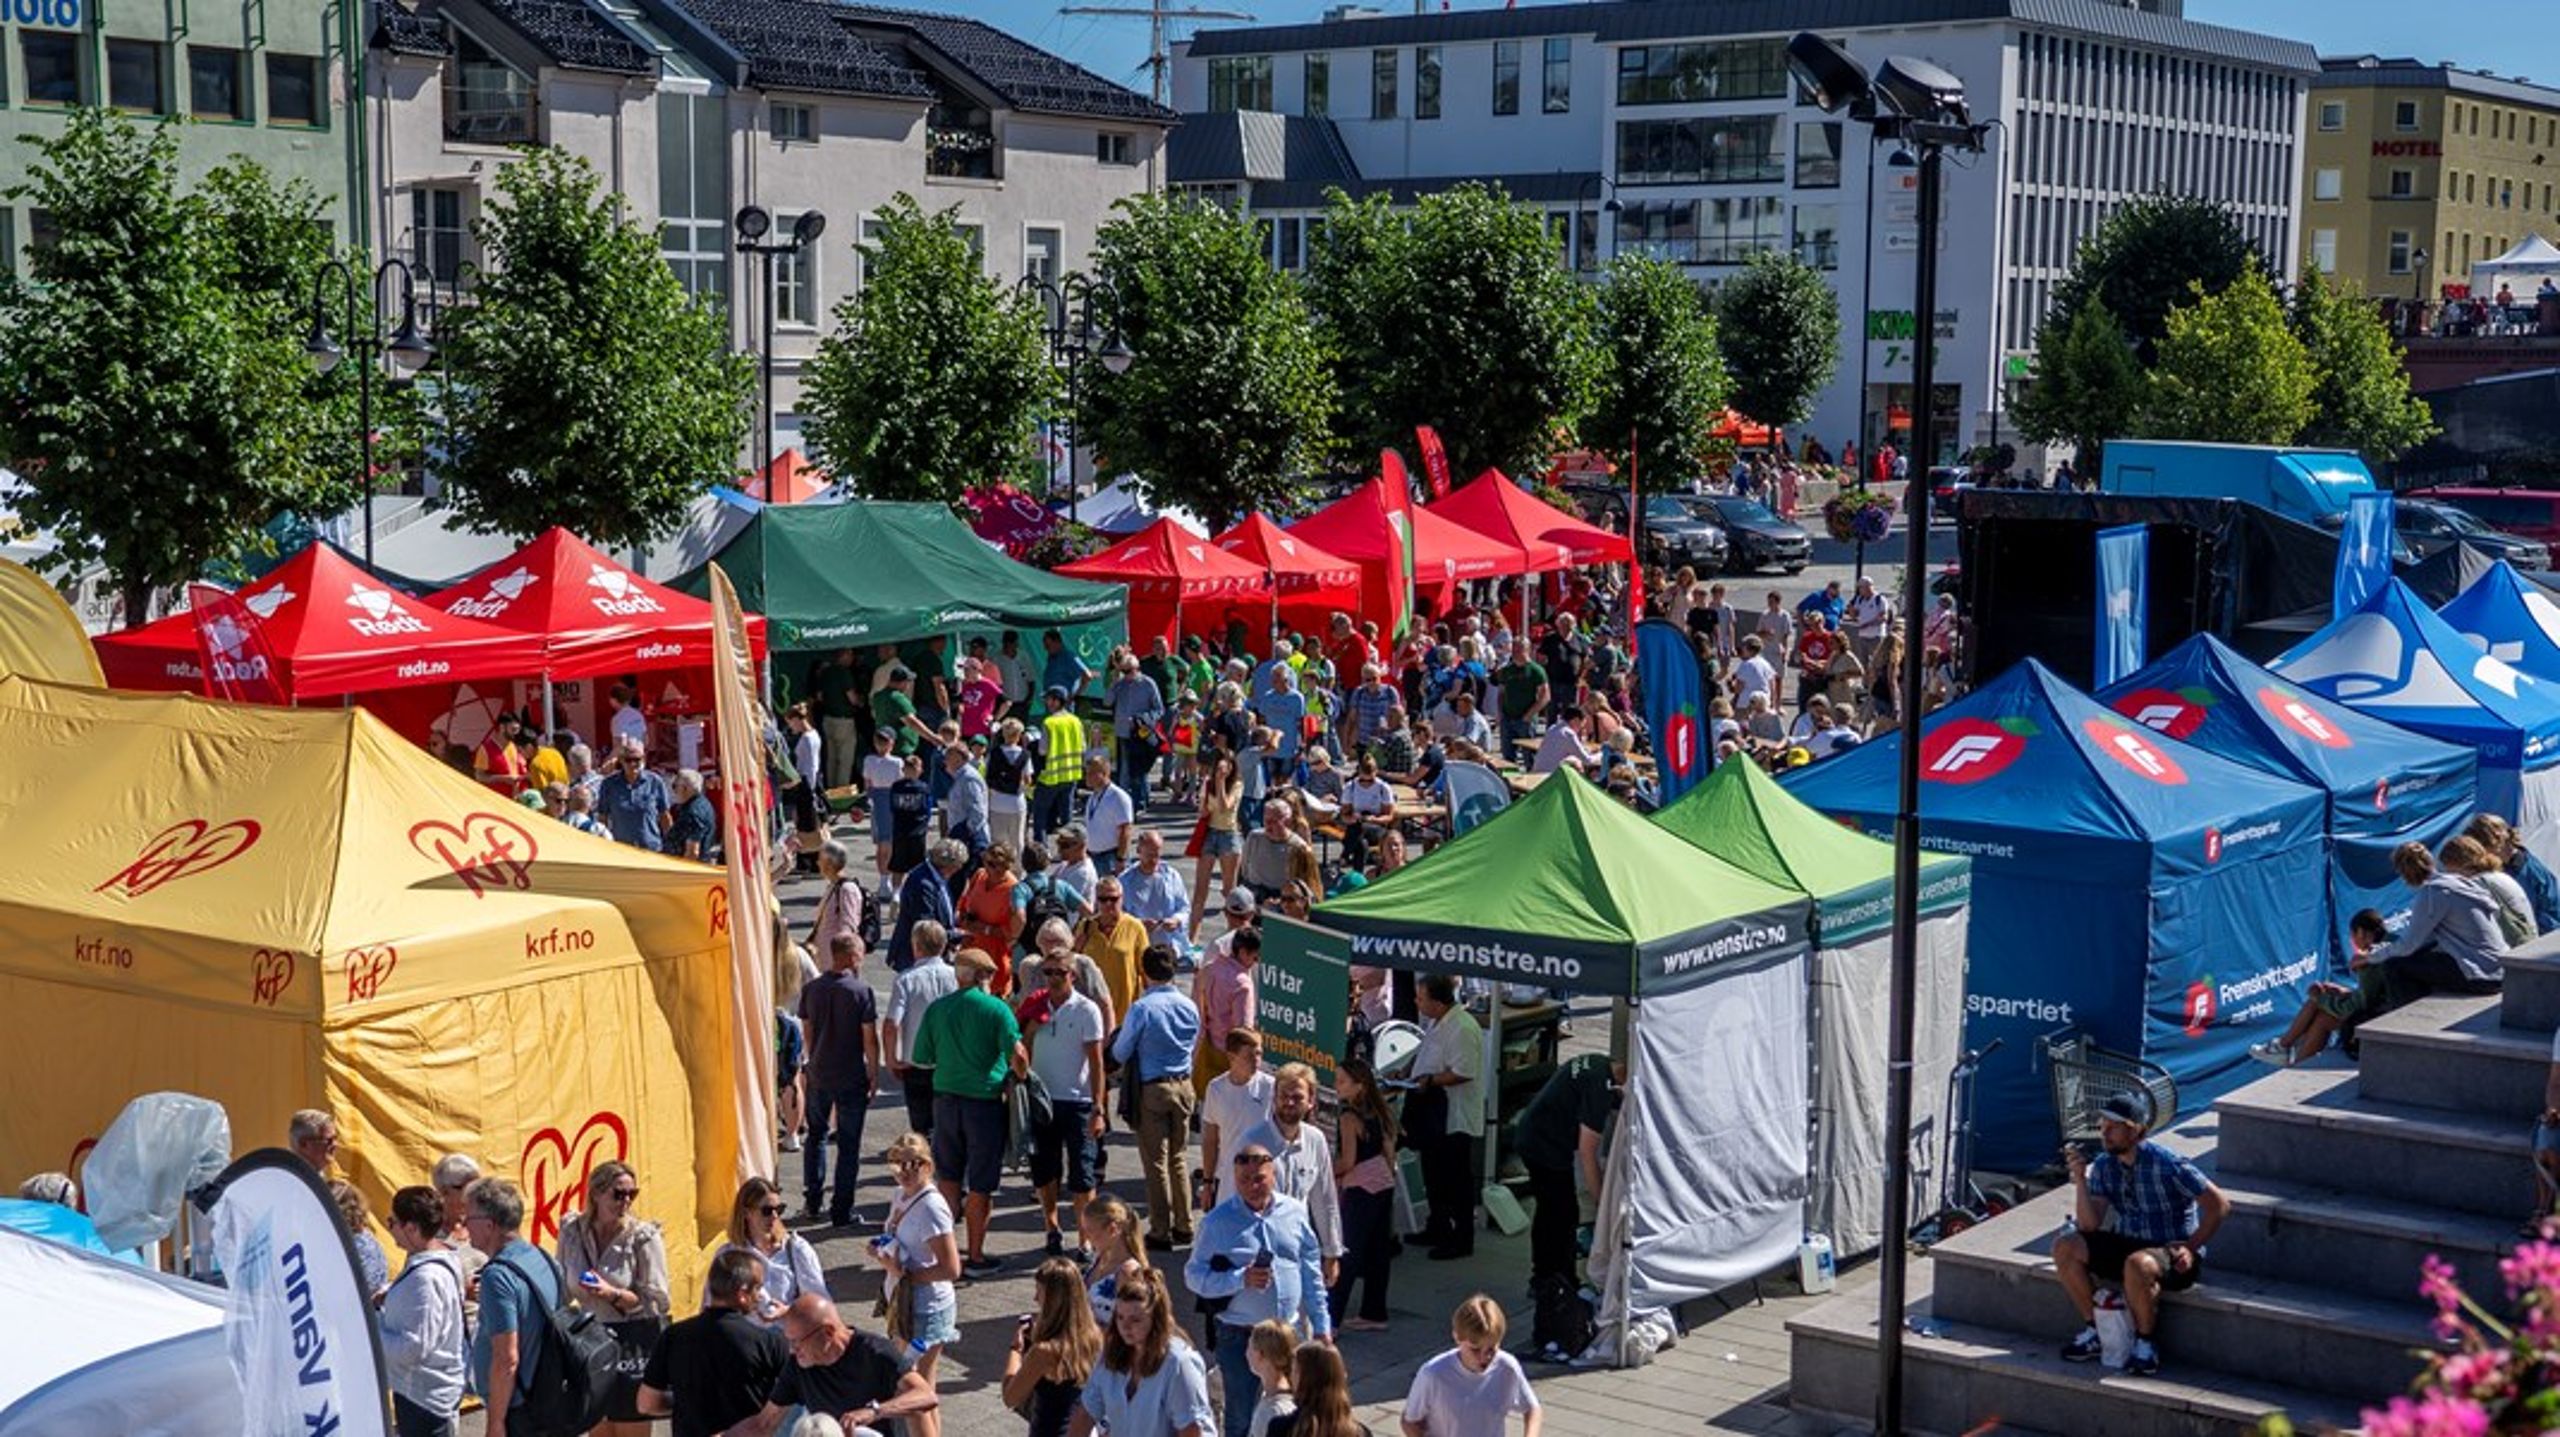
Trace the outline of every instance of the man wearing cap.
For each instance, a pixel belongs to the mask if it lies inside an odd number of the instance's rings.
[[[934,1069],[934,1121],[931,1135],[937,1180],[946,1203],[964,1214],[967,1249],[962,1268],[971,1275],[994,1271],[1000,1264],[985,1255],[985,1237],[1002,1168],[1008,1127],[1003,1087],[1008,1076],[1019,1076],[1029,1067],[1017,1019],[1004,1002],[985,990],[996,964],[988,954],[969,947],[954,959],[958,990],[928,1007],[917,1029],[912,1052],[912,1063]]]
[[[1044,840],[1071,821],[1075,794],[1086,769],[1087,740],[1082,722],[1071,708],[1071,692],[1066,687],[1049,686],[1044,697],[1045,715],[1040,724],[1042,756],[1031,811],[1034,838]]]
[[[2087,1361],[2098,1357],[2102,1345],[2094,1322],[2094,1288],[2100,1279],[2120,1284],[2135,1327],[2136,1340],[2124,1370],[2135,1377],[2156,1374],[2160,1364],[2152,1339],[2162,1293],[2190,1289],[2201,1276],[2205,1246],[2231,1210],[2227,1197],[2189,1160],[2145,1137],[2149,1116],[2145,1102],[2132,1094],[2118,1094],[2101,1107],[2099,1134],[2103,1156],[2094,1162],[2080,1144],[2071,1145],[2064,1154],[2075,1199],[2075,1230],[2065,1232],[2051,1248],[2058,1278],[2085,1322],[2061,1352],[2066,1361]]]
[[[945,745],[941,760],[950,783],[943,803],[945,836],[964,845],[969,866],[975,864],[990,842],[988,788],[978,763],[984,740],[982,736],[968,742]]]

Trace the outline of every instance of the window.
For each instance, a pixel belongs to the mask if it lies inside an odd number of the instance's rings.
[[[40,208],[31,208],[28,213],[27,251],[32,252],[48,251],[56,247],[60,240],[60,229],[51,212]]]
[[[779,143],[813,143],[818,139],[814,105],[774,102],[769,107],[769,121],[772,138]]]
[[[770,256],[772,292],[773,320],[777,326],[805,329],[815,327],[818,307],[817,267],[820,246],[812,243]],[[788,234],[798,215],[776,214],[774,224],[777,233]]]
[[[979,261],[982,269],[985,255],[985,228],[983,222],[971,221],[956,221],[953,226],[956,233],[968,243],[972,253]]]
[[[1623,47],[1619,53],[1618,99],[1627,105],[1780,98],[1788,93],[1789,80],[1783,40],[1752,40]]]
[[[1497,41],[1494,52],[1492,112],[1497,115],[1515,115],[1519,114],[1520,88],[1521,44],[1516,41]]]
[[[1738,198],[1716,198],[1702,201],[1697,262],[1708,264],[1741,264],[1753,252],[1783,250],[1787,244],[1784,203],[1776,196]]]
[[[699,299],[724,301],[727,293],[729,227],[725,97],[661,90],[659,96],[659,201],[661,254],[689,293]]]
[[[1543,41],[1543,68],[1542,109],[1545,114],[1563,114],[1569,112],[1571,95],[1571,65],[1570,40],[1557,36]]]
[[[1276,267],[1284,271],[1296,271],[1304,266],[1305,220],[1296,216],[1284,216],[1279,219],[1276,228]]]
[[[446,131],[448,139],[487,144],[521,144],[535,141],[535,91],[531,80],[467,33],[457,29],[453,32],[454,54],[446,69]],[[271,94],[271,113],[276,104]]]
[[[6,206],[0,206],[0,275],[13,274],[17,271],[18,257],[14,229],[14,212]]]
[[[1130,134],[1123,132],[1098,132],[1096,138],[1097,163],[1108,166],[1128,167],[1135,164],[1133,140]]]
[[[106,55],[109,105],[115,109],[146,114],[166,114],[166,46],[143,40],[111,38],[106,41]]]
[[[1390,49],[1374,50],[1372,57],[1372,119],[1394,119],[1398,110],[1398,68],[1397,51]]]
[[[937,99],[928,112],[926,122],[926,172],[929,177],[989,180],[997,179],[998,151],[991,111],[953,87],[936,82]]]
[[[1837,188],[1841,182],[1841,158],[1842,126],[1840,122],[1800,122],[1795,127],[1795,167],[1794,184],[1799,188]]]
[[[1838,205],[1825,203],[1796,205],[1794,215],[1794,253],[1801,262],[1822,270],[1837,269],[1839,260],[1838,229]]]
[[[1428,120],[1440,118],[1441,94],[1442,51],[1438,46],[1416,47],[1415,56],[1416,98],[1414,112],[1416,120]]]
[[[1324,117],[1330,114],[1330,55],[1326,53],[1311,53],[1304,57],[1302,113],[1309,117]]]
[[[864,218],[860,224],[860,245],[856,252],[856,274],[857,286],[867,282],[867,266],[872,250],[877,244],[882,232],[881,222],[875,218]]]
[[[2394,230],[2389,233],[2387,251],[2387,271],[2393,275],[2411,273],[2413,240],[2410,231]]]
[[[71,106],[86,102],[86,76],[80,37],[69,33],[32,30],[20,30],[20,47],[27,104]]]
[[[2342,100],[2325,100],[2320,102],[2318,109],[2318,128],[2325,132],[2343,131],[2346,125],[2347,103]]]
[[[237,49],[189,46],[189,112],[198,119],[239,121],[250,118],[249,87],[244,83],[243,54]]]
[[[1616,250],[1620,253],[1638,253],[1674,263],[1694,262],[1697,250],[1697,200],[1665,201],[1639,201],[1623,203],[1617,218]]]
[[[2406,168],[2394,168],[2389,172],[2388,185],[2388,195],[2393,198],[2409,198],[2415,195],[2414,183],[2415,177],[2414,171]]]
[[[419,188],[411,191],[411,261],[423,277],[448,285],[458,280],[466,238],[463,192],[452,188]]]
[[[1777,182],[1785,179],[1785,162],[1776,145],[1777,116],[1766,115],[1619,122],[1616,179],[1620,184],[1721,183]]]
[[[2419,103],[2413,100],[2396,101],[2394,112],[2394,129],[2401,132],[2411,132],[2419,129]]]
[[[1209,107],[1212,112],[1273,109],[1272,61],[1270,56],[1215,57],[1210,61]]]
[[[2337,167],[2322,167],[2314,170],[2313,199],[2323,201],[2334,201],[2342,198],[2342,170]]]
[[[2332,227],[2312,230],[2310,260],[2313,268],[2320,273],[2329,274],[2337,272],[2337,230]]]
[[[1024,247],[1024,274],[1052,288],[1057,285],[1063,272],[1063,231],[1054,227],[1030,227],[1025,230]],[[1063,308],[1059,298],[1044,289],[1040,294],[1049,325],[1054,328],[1064,324]]]
[[[2512,208],[2514,200],[2514,187],[2512,181],[2501,182],[2500,197],[2500,204],[2502,208]]]

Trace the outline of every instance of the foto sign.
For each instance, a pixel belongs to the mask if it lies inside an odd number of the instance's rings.
[[[36,25],[64,29],[79,29],[84,23],[82,0],[0,0],[0,19],[19,25]]]
[[[1350,945],[1348,936],[1274,914],[1263,919],[1263,953],[1256,967],[1256,1021],[1264,1035],[1267,1060],[1273,1064],[1302,1061],[1315,1069],[1321,1086],[1329,1089],[1348,1034]]]

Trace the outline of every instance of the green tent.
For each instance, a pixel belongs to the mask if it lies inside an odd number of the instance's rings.
[[[1352,963],[1539,984],[1616,997],[1679,991],[1706,983],[1725,967],[1804,949],[1810,915],[1805,893],[1769,883],[1665,833],[1576,775],[1560,772],[1493,818],[1384,879],[1321,904],[1312,921],[1350,936]]]
[[[1844,826],[1789,794],[1754,763],[1730,762],[1719,765],[1680,799],[1654,815],[1653,823],[1752,875],[1813,896],[1816,945],[1839,948],[1889,928],[1892,918],[1893,852],[1891,845]],[[1922,909],[1924,915],[1961,907],[1969,898],[1970,860],[1950,855],[1923,854]]]
[[[933,635],[1000,629],[1080,628],[1100,624],[1125,634],[1126,586],[1064,578],[1018,563],[982,542],[947,507],[926,503],[851,502],[764,507],[712,560],[724,568],[746,609],[765,615],[774,652],[909,642]],[[707,565],[677,580],[675,587],[696,595],[707,593]]]

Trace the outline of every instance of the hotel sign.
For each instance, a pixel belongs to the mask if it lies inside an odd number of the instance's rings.
[[[2371,153],[2373,157],[2414,157],[2441,158],[2441,143],[2431,140],[2377,140],[2372,142]]]

